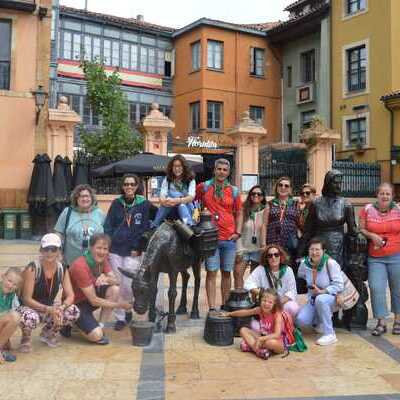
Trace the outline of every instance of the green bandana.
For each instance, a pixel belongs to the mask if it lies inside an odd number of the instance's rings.
[[[249,215],[250,219],[254,221],[257,213],[265,208],[265,206],[263,205],[259,205],[256,209],[252,210],[251,210]]]
[[[94,259],[92,254],[89,249],[84,252],[84,256],[89,267],[91,271],[96,278],[102,273],[102,267],[100,272],[100,269],[96,269],[96,268],[98,265]]]
[[[393,201],[391,201],[389,205],[389,207],[387,211],[389,211],[396,207],[396,203]],[[376,209],[380,212],[381,212],[378,205],[378,202],[375,202],[373,205],[375,209]]]
[[[287,265],[281,265],[279,269],[279,275],[277,279],[270,269],[268,268],[270,267],[264,266],[266,273],[268,273],[270,272],[270,276],[271,276],[274,282],[275,288],[279,286],[280,287],[282,287],[282,278],[285,274],[287,270]]]
[[[281,202],[280,202],[279,198],[275,197],[276,198],[272,199],[272,204],[279,207],[281,206]],[[286,207],[291,207],[293,205],[294,201],[293,197],[289,197],[286,203]]]
[[[327,262],[329,258],[329,255],[325,253],[324,253],[322,257],[318,266],[317,267],[317,271],[320,272],[323,268],[324,266]],[[308,268],[313,269],[313,266],[309,257],[307,256],[304,261],[306,265]]]
[[[134,200],[131,204],[126,203],[124,196],[120,196],[118,199],[118,200],[124,207],[128,209],[136,205],[138,205],[144,202],[145,200],[144,196],[140,195],[135,195]]]
[[[214,196],[217,198],[222,199],[224,196],[224,189],[230,185],[227,179],[225,180],[224,180],[223,184],[220,184],[216,182],[215,178],[213,178],[209,181],[210,183],[210,184],[214,186]]]
[[[175,187],[179,192],[183,192],[185,190],[186,186],[184,182],[180,181],[173,181],[173,183]]]

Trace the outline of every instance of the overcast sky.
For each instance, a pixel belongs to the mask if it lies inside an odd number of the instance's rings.
[[[283,11],[286,5],[294,2],[294,0],[183,0],[143,0],[139,1],[131,0],[87,0],[89,10],[124,17],[135,17],[139,14],[144,15],[145,21],[157,24],[173,27],[181,27],[202,17],[223,20],[228,22],[245,23],[251,23],[268,22],[287,19],[287,13]],[[79,8],[84,8],[85,0],[60,0],[60,4]]]

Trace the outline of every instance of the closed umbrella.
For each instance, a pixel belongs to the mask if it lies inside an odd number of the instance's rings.
[[[68,195],[70,195],[70,194],[72,190],[73,181],[72,170],[72,163],[70,159],[69,159],[68,156],[64,157],[64,167],[66,186]]]
[[[73,180],[73,187],[74,189],[77,185],[84,184],[88,184],[89,182],[89,171],[88,164],[86,160],[78,157],[75,161],[74,163]]]
[[[69,203],[69,197],[67,187],[66,178],[66,174],[65,170],[66,166],[64,158],[59,155],[55,158],[54,164],[53,177],[53,181],[55,200],[54,207],[57,217]]]

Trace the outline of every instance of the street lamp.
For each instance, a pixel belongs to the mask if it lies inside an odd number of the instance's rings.
[[[33,92],[34,96],[35,96],[36,114],[36,125],[38,124],[40,113],[42,109],[45,104],[47,95],[47,92],[45,92],[42,85],[39,85],[36,91]]]

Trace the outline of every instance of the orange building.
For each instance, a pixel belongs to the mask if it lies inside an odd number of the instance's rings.
[[[237,123],[241,112],[249,110],[251,119],[260,121],[267,130],[266,142],[275,142],[280,141],[281,114],[280,59],[279,53],[268,45],[265,34],[268,24],[252,25],[240,25],[203,18],[172,33],[175,51],[175,72],[173,82],[175,103],[172,118],[175,122],[174,138],[175,142],[174,151],[203,153],[208,152],[224,152],[233,146],[232,140],[224,134]],[[201,141],[219,145],[217,150],[204,149],[200,146],[188,146],[188,137],[199,137]]]
[[[49,75],[51,17],[51,0],[11,0],[0,3],[0,183],[0,208],[7,207],[24,207],[32,169],[32,160],[35,154],[47,152],[46,135],[47,113],[41,103],[48,89]],[[37,96],[37,92],[42,92],[41,96]]]

